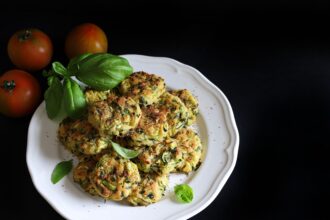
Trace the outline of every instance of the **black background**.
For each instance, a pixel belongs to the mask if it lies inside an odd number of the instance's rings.
[[[232,104],[241,139],[237,164],[231,176],[219,195],[211,205],[191,219],[330,219],[329,204],[330,189],[329,173],[330,89],[330,15],[329,4],[325,1],[315,1],[311,3],[289,3],[285,1],[267,1],[267,3],[239,2],[235,1],[214,3],[210,1],[203,1],[196,3],[189,1],[148,2],[144,1],[118,3],[110,1],[99,3],[94,1],[86,3],[33,3],[2,4],[0,10],[0,72],[5,72],[13,67],[7,56],[6,47],[9,37],[19,29],[27,27],[37,27],[49,34],[54,44],[54,59],[67,63],[63,49],[65,36],[72,27],[83,22],[94,22],[104,29],[109,39],[109,52],[116,54],[141,54],[155,56],[171,57],[198,69],[224,92]],[[0,185],[3,204],[0,208],[2,214],[17,218],[23,214],[28,219],[62,219],[37,192],[32,184],[25,161],[27,129],[31,116],[18,119],[12,119],[0,116],[1,176]],[[45,81],[37,71],[35,74],[45,89]]]

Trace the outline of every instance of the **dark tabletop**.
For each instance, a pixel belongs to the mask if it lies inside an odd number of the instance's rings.
[[[72,27],[83,22],[92,22],[98,24],[106,32],[109,42],[109,52],[116,54],[141,54],[155,56],[171,57],[198,69],[224,92],[232,106],[240,135],[240,143],[237,164],[231,176],[213,203],[191,219],[330,219],[330,213],[328,209],[330,192],[329,170],[330,126],[330,16],[329,4],[317,0],[312,4],[289,4],[284,1],[272,1],[268,4],[242,3],[238,4],[222,3],[213,6],[210,1],[196,3],[171,1],[160,3],[115,3],[107,2],[95,7],[82,3],[77,7],[69,2],[64,9],[58,6],[44,4],[44,8],[26,3],[18,6],[5,4],[0,8],[0,73],[5,72],[13,67],[7,56],[6,47],[9,37],[19,29],[27,27],[37,27],[48,33],[54,44],[54,59],[67,63],[63,50],[65,36]],[[1,180],[2,200],[6,202],[0,208],[3,214],[18,218],[23,212],[26,219],[61,219],[60,215],[56,213],[38,193],[31,182],[25,161],[27,131],[31,115],[23,118],[13,119],[0,116]],[[45,82],[39,71],[34,74],[45,89]]]

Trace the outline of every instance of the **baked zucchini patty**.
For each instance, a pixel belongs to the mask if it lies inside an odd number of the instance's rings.
[[[96,161],[92,159],[90,159],[83,161],[79,162],[77,166],[73,169],[73,177],[74,181],[80,185],[82,189],[83,189],[87,192],[92,195],[97,195],[97,194],[94,187],[91,183],[89,178],[90,174],[94,169],[97,162],[98,161]]]
[[[177,164],[181,158],[177,157],[172,153],[176,151],[177,143],[175,139],[168,138],[161,143],[151,146],[145,148],[139,155],[135,161],[137,165],[140,170],[146,173],[150,173],[154,172],[155,173],[168,174],[174,170]]]
[[[176,150],[174,153],[174,157],[178,158],[182,158],[182,160],[176,165],[175,169],[177,172],[181,172],[188,173],[192,171],[197,169],[200,164],[201,160],[202,150],[202,146],[201,141],[199,137],[193,130],[189,129],[182,129],[182,130],[178,132],[174,138],[177,142],[178,146]]]
[[[145,145],[150,146],[158,143],[164,140],[168,133],[169,127],[167,121],[167,113],[168,113],[166,109],[160,109],[152,105],[153,106],[142,107],[142,116],[136,128],[132,130],[129,134],[131,140],[130,145],[134,146],[138,146]]]
[[[130,160],[119,157],[115,152],[111,154],[107,154],[101,157],[93,170],[90,175],[90,180],[99,196],[105,199],[114,200],[118,201],[123,199],[127,197],[131,194],[132,187],[139,183],[141,179],[139,173],[137,166],[132,162]]]
[[[141,105],[144,106],[150,105],[158,101],[160,96],[165,92],[165,84],[164,79],[158,76],[153,74],[149,74],[145,72],[135,72],[129,77],[123,81],[120,85],[119,90],[122,95],[128,96],[132,98]]]
[[[188,115],[187,126],[189,126],[193,124],[196,120],[196,116],[197,116],[199,112],[198,107],[198,102],[197,100],[192,94],[189,90],[185,89],[181,90],[176,90],[169,92],[173,95],[178,96],[183,103],[184,103],[188,110]]]
[[[173,137],[176,133],[187,125],[187,123],[189,116],[189,112],[187,108],[184,104],[180,99],[179,97],[173,95],[168,92],[166,92],[160,97],[160,101],[157,104],[158,108],[162,110],[162,111],[166,111],[168,112],[167,117],[167,122],[169,126],[168,135],[169,137]]]
[[[122,136],[126,134],[129,130],[135,128],[138,124],[141,117],[141,110],[138,104],[132,98],[126,97],[119,97],[113,100],[98,101],[88,106],[88,121],[99,131],[101,135],[106,136]]]
[[[168,175],[164,174],[142,174],[141,177],[141,182],[133,189],[131,194],[127,199],[127,201],[131,204],[135,206],[146,206],[153,203],[158,202],[164,195],[166,188],[168,185]]]
[[[83,154],[92,155],[97,154],[108,147],[108,143],[109,139],[103,137],[99,134],[98,130],[93,127],[87,120],[88,119],[83,118],[75,120],[67,118],[60,123],[58,131],[58,137],[62,144],[71,152],[76,155]]]

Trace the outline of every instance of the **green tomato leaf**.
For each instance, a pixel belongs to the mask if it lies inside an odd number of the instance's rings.
[[[193,191],[191,187],[189,185],[185,184],[175,185],[174,191],[176,196],[177,201],[181,203],[190,203],[193,199]]]
[[[65,79],[64,82],[64,89],[63,98],[64,108],[66,113],[69,117],[74,118],[74,119],[79,117],[84,113],[86,106],[86,102],[84,94],[77,82],[71,79]]]
[[[113,148],[118,154],[124,158],[129,159],[130,159],[134,158],[138,156],[140,152],[138,151],[133,150],[122,147],[120,145],[116,143],[111,141]]]
[[[58,78],[54,76],[50,76],[48,79],[49,88],[45,91],[44,96],[46,107],[47,114],[50,119],[54,119],[59,113],[61,108],[63,93],[63,86],[59,79]]]
[[[92,54],[79,61],[75,64],[76,66],[73,71],[78,79],[82,82],[95,89],[100,90],[106,90],[111,89],[115,87],[133,72],[133,69],[125,58],[106,53],[98,53],[96,54]]]
[[[70,161],[63,161],[57,164],[54,169],[51,176],[51,181],[54,185],[55,184],[58,182],[66,175],[71,171],[73,164],[73,160],[68,160]]]
[[[56,73],[61,76],[66,77],[64,76],[69,76],[69,74],[66,68],[59,62],[56,61],[52,63],[52,71]]]

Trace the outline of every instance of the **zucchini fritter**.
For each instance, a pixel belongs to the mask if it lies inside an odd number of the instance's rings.
[[[123,95],[131,97],[142,106],[150,105],[158,101],[159,97],[165,92],[165,84],[164,79],[158,76],[153,74],[149,74],[145,72],[135,72],[129,77],[123,81],[120,85],[119,90]]]
[[[108,147],[108,139],[104,137],[100,136],[99,132],[84,118],[79,119],[75,120],[67,118],[61,122],[59,126],[58,135],[59,139],[66,148],[74,154],[78,155],[82,153],[84,154],[91,155],[96,154],[100,152],[104,149]]]
[[[198,103],[197,99],[193,96],[189,90],[185,89],[181,90],[176,90],[169,92],[173,95],[178,96],[185,105],[187,107],[189,115],[188,113],[187,127],[193,124],[196,120],[196,116],[197,116],[199,111],[198,108]]]
[[[188,173],[198,168],[198,167],[200,163],[202,152],[202,148],[201,141],[197,134],[193,131],[190,129],[182,129],[182,130],[178,132],[174,138],[178,143],[178,147],[177,147],[175,152],[174,153],[176,158],[182,158],[175,168],[177,172],[183,172]]]
[[[128,97],[119,97],[113,100],[98,101],[88,106],[88,121],[99,131],[101,135],[106,136],[122,136],[126,134],[129,130],[136,127],[141,117],[141,110],[138,104],[132,99]]]
[[[91,172],[90,176],[90,180],[99,196],[105,199],[109,199],[118,201],[128,197],[131,193],[133,185],[134,186],[141,181],[140,176],[137,166],[132,162],[130,160],[119,157],[116,153],[108,154],[101,157],[96,165],[95,169]]]
[[[152,105],[151,106],[143,107],[142,110],[142,116],[139,122],[137,127],[128,134],[131,139],[131,146],[138,146],[145,145],[150,146],[160,142],[166,137],[168,132],[169,127],[166,120],[168,111],[165,109],[160,109]]]
[[[92,159],[87,159],[89,160],[82,161],[74,168],[73,173],[73,177],[74,181],[80,185],[82,189],[83,189],[87,192],[92,195],[97,195],[97,194],[93,186],[90,181],[89,176],[90,174],[93,170],[97,162],[98,161],[96,161]]]
[[[189,117],[189,113],[187,108],[184,104],[180,99],[180,98],[171,94],[167,92],[165,92],[160,98],[160,100],[157,104],[157,105],[159,109],[164,110],[168,112],[167,116],[167,120],[169,127],[168,135],[169,137],[173,137],[176,133],[187,125],[187,122]]]
[[[142,206],[146,206],[153,203],[158,202],[164,195],[164,193],[168,184],[168,175],[164,174],[142,174],[141,177],[142,179],[140,183],[133,189],[131,194],[127,199],[128,202],[135,206],[139,205]]]
[[[140,153],[136,160],[137,165],[140,170],[146,173],[156,172],[157,173],[168,174],[174,170],[180,158],[175,156],[177,155],[173,154],[173,152],[175,152],[177,147],[177,143],[175,139],[167,138],[164,142],[148,147],[145,148],[144,151]],[[178,156],[180,156],[179,153]]]

